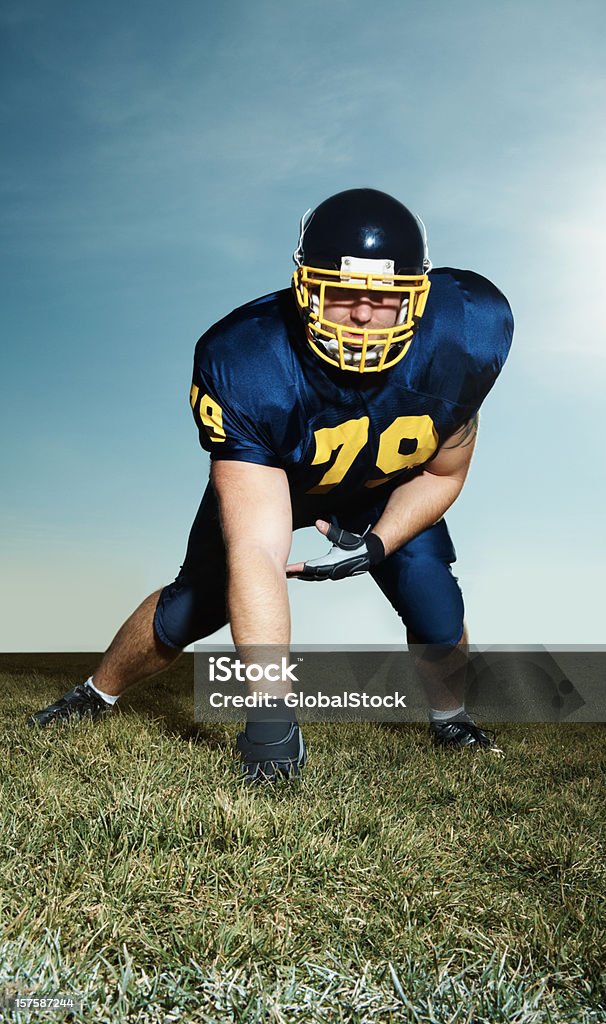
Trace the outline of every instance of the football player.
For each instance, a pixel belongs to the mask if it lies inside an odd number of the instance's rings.
[[[290,634],[287,577],[323,582],[369,572],[401,618],[427,691],[433,741],[451,747],[493,748],[493,742],[464,712],[464,682],[467,640],[462,595],[451,568],[456,556],[443,516],[463,488],[475,444],[480,406],[497,378],[509,350],[513,328],[510,307],[499,290],[476,272],[431,267],[423,223],[394,197],[366,187],[332,195],[302,219],[292,287],[255,300],[229,314],[203,334],[195,350],[191,405],[203,448],[211,453],[211,477],[191,530],[184,563],[174,582],[148,597],[119,630],[94,676],[28,720],[40,726],[75,717],[102,718],[129,686],[167,667],[187,645],[209,636],[228,621],[238,650],[265,643],[288,649]],[[237,741],[247,781],[298,775],[307,755],[295,716],[278,700],[282,712],[272,720],[250,721]],[[332,545],[325,556],[286,566],[294,529],[314,524]]]

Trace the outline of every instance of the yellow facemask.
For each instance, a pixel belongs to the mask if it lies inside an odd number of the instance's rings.
[[[330,270],[301,265],[293,273],[293,288],[297,303],[304,322],[307,339],[314,353],[327,363],[344,371],[359,373],[379,372],[390,368],[402,359],[407,352],[420,319],[423,314],[430,286],[427,274],[411,276],[394,274],[392,261],[361,259],[343,257],[340,270]],[[324,314],[326,289],[332,287],[369,292],[400,294],[402,301],[397,323],[389,328],[361,328],[339,324],[327,319]]]

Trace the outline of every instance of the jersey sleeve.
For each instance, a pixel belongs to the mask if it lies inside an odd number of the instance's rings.
[[[513,336],[513,317],[508,301],[494,284],[475,272],[445,269],[439,273],[444,283],[440,295],[441,302],[440,319],[436,326],[433,354],[432,386],[438,388],[432,392],[449,399],[457,411],[458,426],[475,416],[497,380],[508,355]]]
[[[239,461],[280,468],[281,461],[272,449],[270,437],[254,411],[245,412],[240,409],[227,389],[221,386],[221,382],[212,378],[195,359],[193,379],[190,394],[190,403],[199,434],[200,445],[210,453],[211,460]]]
[[[506,297],[494,286],[482,278],[484,289],[482,300],[474,303],[470,316],[470,331],[472,335],[471,350],[473,354],[474,378],[474,385],[468,388],[467,399],[470,418],[478,412],[484,400],[494,385],[508,356],[512,341],[514,324],[512,312]]]

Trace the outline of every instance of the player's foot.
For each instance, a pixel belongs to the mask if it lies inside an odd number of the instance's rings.
[[[250,741],[244,731],[237,736],[237,748],[240,754],[244,781],[248,784],[253,784],[267,782],[274,783],[281,779],[291,780],[298,777],[307,760],[307,752],[301,731],[297,723],[285,724],[286,732],[283,738],[276,742],[260,743]]]
[[[105,701],[90,687],[85,683],[77,686],[66,694],[56,702],[33,714],[27,720],[28,725],[43,728],[54,722],[66,722],[70,720],[79,720],[87,718],[94,720],[101,719],[111,711],[113,706]]]
[[[435,744],[444,747],[458,749],[468,748],[475,749],[487,749],[498,754],[504,753],[495,745],[495,734],[480,729],[466,713],[454,719],[443,722],[431,722],[430,727],[430,733]]]

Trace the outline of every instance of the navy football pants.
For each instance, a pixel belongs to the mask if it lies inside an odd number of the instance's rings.
[[[456,555],[445,521],[441,520],[395,552],[371,572],[373,577],[406,626],[420,643],[455,646],[462,636],[464,609],[461,591],[451,569]],[[175,581],[162,590],[155,613],[154,624],[156,635],[166,646],[181,649],[212,634],[228,622],[226,606],[226,573],[225,552],[216,497],[210,484],[206,491],[191,529],[185,561]],[[355,532],[363,532],[369,523],[375,524],[385,503],[354,518],[338,514],[339,525]],[[303,583],[307,586],[319,586],[315,583]]]

